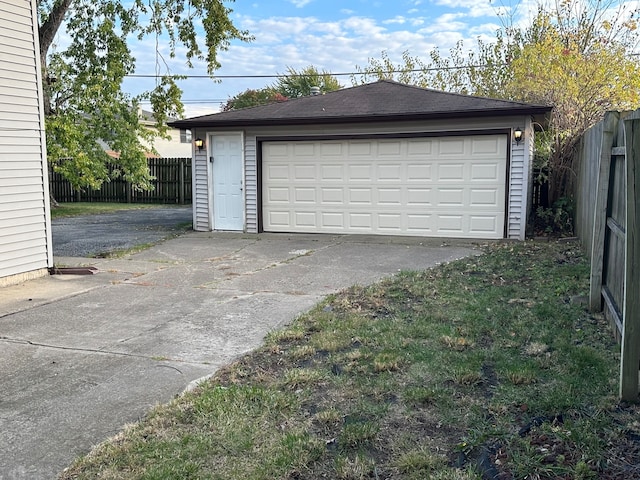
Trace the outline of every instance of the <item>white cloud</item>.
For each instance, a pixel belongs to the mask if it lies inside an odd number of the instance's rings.
[[[301,8],[312,2],[314,0],[289,0],[289,2],[293,4],[296,8]]]
[[[417,31],[420,33],[431,34],[446,31],[464,31],[468,28],[468,24],[465,22],[458,21],[458,19],[464,18],[464,15],[457,13],[447,13],[437,18],[426,26]]]
[[[403,24],[407,22],[407,19],[403,16],[399,15],[391,19],[385,20],[381,23],[388,24]]]

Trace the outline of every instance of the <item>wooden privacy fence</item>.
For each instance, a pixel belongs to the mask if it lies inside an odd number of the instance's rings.
[[[626,113],[608,112],[603,121],[584,134],[578,154],[579,169],[576,208],[576,231],[591,258],[590,290],[590,310],[603,312],[610,322],[621,347],[620,384],[620,398],[637,402],[639,390],[640,342],[640,110]]]
[[[131,184],[121,179],[116,179],[104,183],[99,190],[90,189],[78,190],[73,189],[70,183],[60,174],[54,172],[49,168],[49,185],[52,196],[59,202],[102,202],[135,203],[182,204],[192,203],[191,158],[149,158],[148,163],[150,173],[154,178],[151,182],[153,189],[149,191],[138,191],[132,188]]]

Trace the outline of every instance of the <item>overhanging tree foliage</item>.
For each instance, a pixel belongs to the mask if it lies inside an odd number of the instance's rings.
[[[236,29],[229,17],[231,11],[224,0],[134,0],[130,2],[115,0],[40,0],[38,4],[40,52],[42,63],[48,156],[55,169],[65,175],[75,188],[98,187],[111,176],[121,176],[138,188],[148,188],[150,179],[146,159],[146,145],[157,134],[166,134],[166,118],[182,116],[181,91],[176,82],[179,78],[171,75],[160,53],[159,42],[165,43],[170,57],[184,56],[186,65],[192,67],[195,59],[205,62],[209,75],[220,67],[217,53],[228,48],[232,40],[250,41],[249,33]],[[148,55],[156,58],[156,86],[151,90],[135,98],[122,91],[122,81],[136,70],[131,47],[132,42],[140,42],[139,47],[150,41]],[[141,101],[149,101],[157,123],[156,132],[144,127],[139,121],[137,108]],[[62,30],[69,39],[61,50],[53,43]],[[118,153],[117,158],[107,155],[105,146]],[[197,33],[198,24],[204,29],[204,37]]]
[[[288,98],[270,87],[267,87],[262,89],[248,89],[243,92],[232,97],[222,106],[222,111],[238,110],[239,109],[267,104],[277,102],[286,101]]]
[[[297,72],[293,67],[287,67],[287,74],[282,76],[273,84],[261,89],[248,89],[241,93],[229,99],[222,107],[222,111],[236,110],[244,108],[262,105],[275,102],[285,101],[290,98],[294,98],[311,95],[312,86],[320,88],[320,93],[324,93],[337,90],[342,87],[336,77],[325,71],[320,71],[315,67],[311,65]]]
[[[539,137],[551,143],[539,149],[549,151],[547,156],[537,156],[549,170],[550,202],[573,195],[573,179],[577,166],[573,164],[573,151],[581,134],[601,119],[607,110],[639,108],[640,70],[637,56],[630,55],[638,45],[640,33],[637,27],[638,8],[615,0],[560,0],[551,6],[541,4],[527,28],[516,28],[511,22],[498,31],[494,42],[477,41],[475,49],[465,51],[461,42],[445,56],[434,48],[425,60],[405,52],[401,63],[394,64],[384,51],[381,60],[373,59],[351,79],[354,84],[377,78],[391,78],[401,82],[448,91],[512,100],[553,105],[554,109],[548,133]]]

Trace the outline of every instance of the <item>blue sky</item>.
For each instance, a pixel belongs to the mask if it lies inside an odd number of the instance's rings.
[[[238,28],[249,31],[256,39],[250,43],[234,42],[228,50],[218,54],[223,67],[216,72],[221,75],[272,75],[286,72],[287,65],[298,70],[310,65],[335,73],[355,71],[356,65],[366,66],[369,58],[380,58],[383,50],[395,61],[400,61],[403,51],[409,51],[411,55],[425,58],[435,46],[445,53],[461,39],[469,48],[475,45],[475,38],[493,39],[502,22],[498,15],[512,10],[508,3],[485,0],[393,0],[379,1],[357,0],[238,0],[227,5],[233,9],[232,18]],[[180,82],[186,104],[187,117],[216,112],[228,98],[249,88],[262,88],[276,80],[259,78],[225,79],[218,83],[205,79],[189,79]],[[155,44],[150,40],[134,46],[134,53],[138,59],[136,74],[153,74],[155,70]],[[206,67],[197,64],[193,71],[184,67],[184,58],[179,51],[177,57],[167,61],[173,74],[206,75]],[[128,79],[125,88],[134,94],[150,86],[152,80]],[[529,17],[530,4],[525,0],[518,3],[516,20]],[[344,86],[351,86],[351,79],[347,76],[338,78]]]

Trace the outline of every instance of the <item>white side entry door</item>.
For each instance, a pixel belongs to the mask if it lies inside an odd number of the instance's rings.
[[[244,227],[244,202],[243,181],[242,134],[236,134],[211,135],[211,157],[210,155],[212,182],[213,224],[214,230],[242,231]]]

